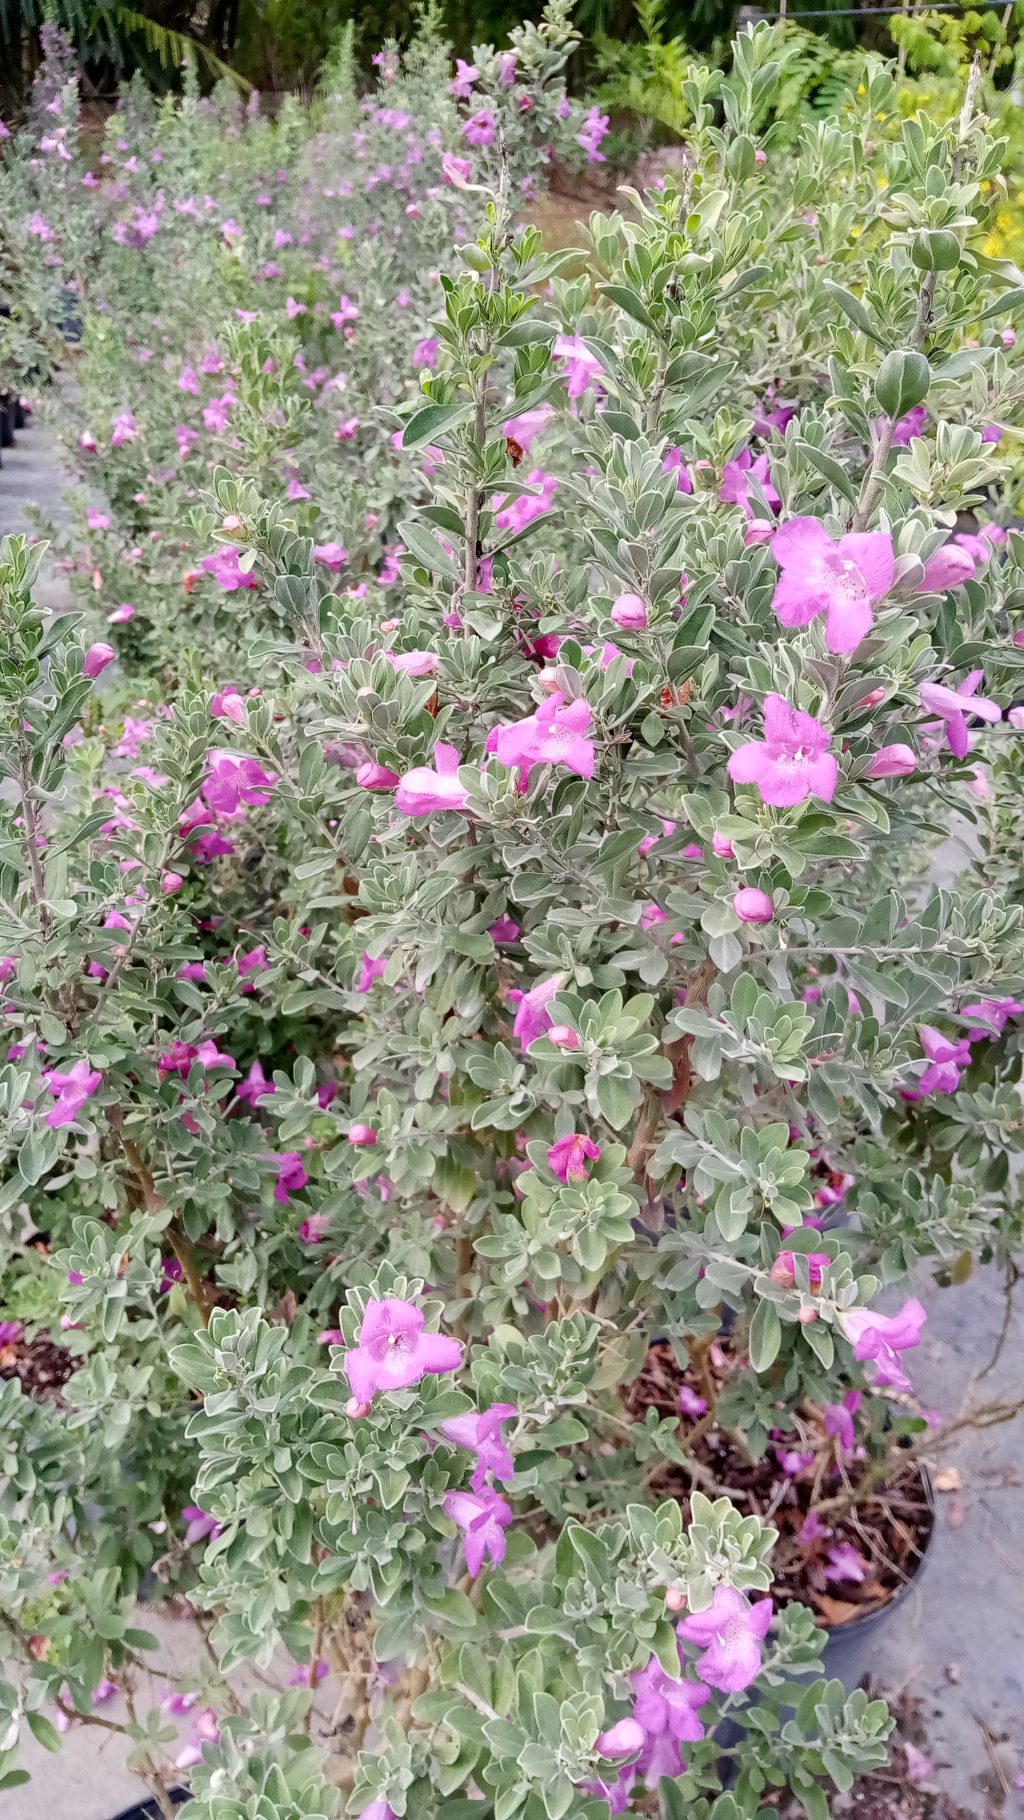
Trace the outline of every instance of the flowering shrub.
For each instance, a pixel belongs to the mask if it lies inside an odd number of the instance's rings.
[[[289,500],[277,459],[292,423],[281,322],[224,337],[243,459],[196,476],[190,537],[214,585],[259,605],[125,713],[107,695],[114,645],[32,605],[38,551],[8,539],[0,568],[2,758],[9,789],[2,853],[7,1348],[0,1523],[6,1777],[22,1723],[52,1743],[51,1718],[89,1720],[98,1685],[130,1683],[149,1639],[133,1608],[158,1585],[181,1595],[206,1629],[218,1671],[123,1726],[134,1763],[168,1811],[167,1780],[186,1780],[197,1820],[360,1813],[376,1820],[603,1820],[618,1812],[749,1820],[786,1787],[812,1818],[885,1754],[885,1706],[820,1677],[822,1631],[800,1593],[887,1585],[878,1492],[928,1445],[908,1391],[926,1312],[899,1284],[920,1259],[955,1278],[976,1254],[1012,1265],[1021,1216],[1005,1185],[1019,1125],[1020,893],[1006,856],[1019,728],[1013,703],[1024,544],[1000,523],[1001,432],[1017,423],[1024,386],[1007,334],[1021,297],[976,260],[1001,149],[970,100],[954,127],[906,121],[867,158],[859,132],[824,121],[772,157],[755,139],[774,38],[762,29],[736,42],[733,74],[693,73],[691,164],[666,187],[591,220],[584,254],[551,254],[516,214],[495,76],[456,71],[481,165],[452,171],[458,206],[478,224],[440,280],[429,355],[387,388],[369,434],[408,464],[387,592],[366,586],[324,467]],[[955,890],[927,884],[928,854],[954,812],[983,825],[980,859]],[[120,511],[144,407],[112,387],[102,472]],[[896,110],[892,71],[874,72],[872,114]],[[33,1375],[44,1346],[62,1362],[56,1399]],[[255,1662],[274,1691],[238,1692],[231,1677]],[[771,1481],[771,1521],[749,1490],[758,1471]]]

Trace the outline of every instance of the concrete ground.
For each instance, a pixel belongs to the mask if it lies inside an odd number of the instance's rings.
[[[1014,1783],[1024,1768],[1024,1417],[1014,1423],[961,1437],[945,1463],[958,1469],[960,1486],[938,1495],[938,1526],[926,1573],[879,1633],[870,1672],[879,1690],[919,1700],[928,1752],[936,1764],[932,1786],[974,1820],[1009,1820],[1024,1813],[1024,1794]],[[146,1792],[122,1767],[120,1740],[98,1729],[81,1727],[68,1735],[61,1756],[51,1756],[30,1740],[24,1756],[33,1781],[0,1797],[0,1820],[107,1820]],[[988,1362],[1003,1315],[1001,1288],[994,1271],[980,1271],[964,1287],[934,1291],[925,1279],[914,1287],[930,1307],[929,1324],[912,1372],[924,1406],[952,1416],[963,1406],[969,1378]],[[0,534],[31,529],[25,511],[29,499],[58,512],[62,487],[53,433],[37,421],[4,456],[0,479]],[[1024,1285],[1000,1366],[973,1389],[968,1406],[1016,1394],[1024,1387]],[[143,1622],[162,1638],[161,1665],[184,1673],[197,1645],[192,1628],[154,1611]],[[935,869],[942,883],[951,882],[964,858],[952,841]],[[44,597],[56,610],[71,605],[65,584],[49,572]],[[140,1705],[149,1705],[149,1695],[140,1688]],[[117,1717],[114,1703],[100,1710]]]

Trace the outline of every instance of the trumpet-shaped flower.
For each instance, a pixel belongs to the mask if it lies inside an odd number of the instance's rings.
[[[570,1133],[559,1140],[547,1150],[547,1161],[554,1174],[564,1183],[576,1183],[587,1180],[587,1165],[589,1161],[598,1161],[601,1154],[600,1147],[589,1137],[575,1133]]]
[[[456,748],[438,740],[434,749],[434,767],[415,767],[399,779],[395,795],[395,806],[411,818],[449,811],[466,812],[468,793],[458,780],[460,757]]]
[[[702,1679],[712,1687],[724,1692],[737,1692],[747,1687],[757,1676],[761,1667],[761,1646],[770,1625],[773,1613],[773,1601],[768,1598],[749,1603],[743,1594],[733,1587],[720,1585],[715,1591],[711,1606],[706,1611],[689,1615],[677,1626],[680,1637],[704,1650],[697,1667]]]
[[[908,1393],[913,1387],[900,1359],[901,1352],[918,1346],[928,1314],[917,1298],[912,1298],[892,1317],[864,1308],[850,1310],[841,1317],[843,1330],[853,1346],[855,1356],[859,1361],[874,1364],[873,1384],[878,1388],[890,1387]]]
[[[449,1491],[443,1501],[444,1512],[462,1532],[464,1553],[467,1567],[473,1576],[481,1571],[485,1558],[497,1565],[504,1559],[506,1550],[505,1530],[512,1519],[512,1511],[507,1501],[491,1488],[481,1492]]]
[[[515,1470],[514,1459],[501,1434],[502,1424],[514,1418],[517,1413],[515,1406],[501,1403],[492,1405],[486,1410],[448,1419],[439,1424],[440,1433],[450,1441],[465,1448],[476,1456],[476,1464],[470,1482],[471,1490],[479,1493],[484,1489],[489,1472],[495,1479],[505,1482],[513,1478]]]
[[[458,1342],[444,1335],[426,1332],[424,1312],[413,1304],[397,1298],[389,1297],[382,1300],[371,1300],[366,1305],[357,1346],[348,1350],[342,1361],[354,1396],[360,1405],[369,1405],[377,1392],[409,1388],[419,1382],[424,1375],[443,1373],[457,1368],[461,1361],[462,1347]]]
[[[949,747],[955,756],[962,758],[968,754],[970,739],[966,717],[971,715],[990,723],[1000,721],[1003,712],[992,700],[975,694],[983,674],[980,670],[970,673],[958,689],[935,683],[923,683],[920,688],[920,698],[925,709],[938,715],[945,724]]]
[[[771,603],[781,624],[787,627],[805,626],[822,613],[826,615],[826,644],[831,653],[852,653],[873,627],[872,607],[893,587],[895,569],[892,539],[886,532],[849,533],[834,541],[817,518],[801,517],[789,521],[776,532],[770,545],[781,571]]]
[[[776,807],[792,807],[814,794],[827,803],[832,801],[838,779],[838,763],[829,750],[830,734],[813,716],[793,707],[776,694],[766,696],[764,712],[764,741],[751,741],[733,751],[726,768],[734,782],[756,784],[763,802]]]

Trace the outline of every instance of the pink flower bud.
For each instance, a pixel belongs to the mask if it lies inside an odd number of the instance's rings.
[[[596,1749],[601,1756],[607,1758],[616,1758],[632,1755],[643,1748],[646,1735],[643,1728],[636,1719],[628,1717],[620,1720],[607,1730],[601,1733],[596,1740]]]
[[[388,768],[373,762],[369,762],[360,766],[356,772],[356,782],[360,787],[370,790],[386,790],[394,788],[399,783],[399,776]]]
[[[665,1606],[669,1611],[676,1612],[684,1608],[686,1601],[685,1596],[679,1589],[672,1587],[666,1590],[665,1597]]]
[[[714,831],[712,838],[712,850],[715,856],[726,859],[734,858],[734,849],[732,843],[724,836]]]
[[[89,679],[95,679],[117,655],[113,647],[103,642],[95,642],[86,650],[83,663],[83,676]]]
[[[741,921],[750,924],[767,924],[774,919],[774,908],[772,900],[764,891],[753,887],[746,887],[738,890],[732,899],[732,908]]]
[[[1009,349],[1014,347],[1017,342],[1017,336],[1014,330],[1008,328],[1001,331],[1000,337],[1003,347]]]
[[[370,1405],[359,1401],[357,1397],[353,1396],[346,1402],[345,1412],[350,1418],[361,1419],[369,1413]]]
[[[768,161],[768,154],[760,147],[755,149],[755,162],[759,165],[765,165]]]
[[[350,1128],[348,1134],[349,1143],[357,1147],[367,1147],[375,1145],[377,1141],[377,1135],[373,1128],[363,1123],[354,1123]]]
[[[228,533],[233,533],[242,529],[242,519],[233,513],[223,518],[222,525],[223,530]]]
[[[792,1254],[784,1252],[778,1255],[773,1262],[769,1272],[769,1278],[776,1285],[780,1287],[789,1288],[795,1284],[795,1267],[793,1261]]]
[[[909,776],[915,771],[917,764],[916,755],[908,745],[897,743],[882,748],[877,752],[865,774],[867,778],[878,779]]]
[[[567,1051],[573,1051],[578,1050],[580,1041],[578,1033],[569,1026],[559,1025],[553,1025],[548,1033],[549,1039],[555,1046]]]
[[[815,1323],[818,1318],[818,1312],[815,1308],[807,1306],[800,1309],[797,1318],[799,1324],[808,1326]]]
[[[160,885],[161,893],[166,896],[173,895],[181,889],[184,883],[183,875],[169,869],[161,875]]]
[[[624,593],[617,598],[611,609],[611,619],[620,629],[635,630],[642,630],[646,628],[648,621],[647,607],[641,597],[632,593]]]
[[[869,708],[879,705],[885,698],[886,691],[884,686],[880,686],[861,698],[857,705],[862,708]]]
[[[1008,711],[1007,718],[1010,725],[1016,730],[1024,730],[1024,708],[1020,707],[1013,707]]]

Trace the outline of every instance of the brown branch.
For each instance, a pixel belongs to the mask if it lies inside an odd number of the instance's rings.
[[[215,1301],[211,1287],[199,1270],[194,1249],[185,1232],[178,1215],[174,1214],[164,1230],[176,1258],[181,1265],[184,1279],[203,1326],[207,1328]],[[158,1192],[153,1175],[133,1140],[124,1135],[119,1119],[111,1118],[132,1172],[146,1211],[157,1216],[168,1211],[167,1203]]]

